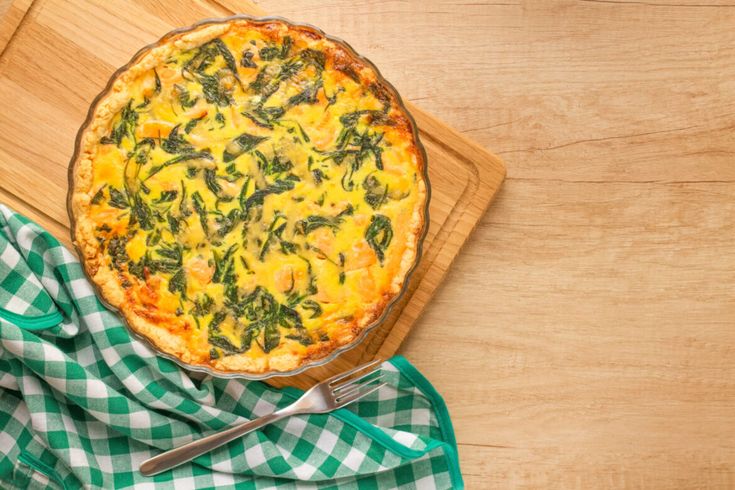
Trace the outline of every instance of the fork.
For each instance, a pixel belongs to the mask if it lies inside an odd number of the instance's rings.
[[[326,413],[346,406],[376,391],[387,384],[384,382],[376,384],[383,375],[374,376],[382,361],[377,359],[331,377],[317,384],[304,393],[301,397],[290,405],[267,415],[185,444],[148,459],[140,465],[140,472],[145,476],[152,476],[176,467],[261,427],[293,415]]]

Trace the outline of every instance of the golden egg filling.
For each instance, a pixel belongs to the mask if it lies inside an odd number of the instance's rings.
[[[354,341],[364,329],[376,321],[400,290],[415,260],[424,225],[427,194],[424,157],[409,117],[393,89],[381,81],[374,69],[341,44],[315,30],[277,20],[263,21],[239,18],[170,34],[140,54],[118,74],[97,101],[80,133],[71,172],[70,206],[76,243],[87,272],[110,305],[120,310],[130,327],[150,340],[156,347],[188,364],[231,373],[253,374],[293,370]]]

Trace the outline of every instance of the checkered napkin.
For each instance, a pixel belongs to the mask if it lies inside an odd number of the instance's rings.
[[[396,488],[463,488],[452,427],[444,402],[425,378],[401,356],[381,366],[389,385],[347,408],[329,414],[291,417],[246,436],[178,468],[150,478],[136,471],[140,463],[155,454],[224,428],[266,414],[293,401],[301,392],[295,389],[277,390],[261,382],[207,378],[197,381],[171,361],[156,356],[152,350],[131,336],[117,315],[102,307],[75,257],[54,238],[34,223],[0,204],[0,488],[177,488],[181,490],[209,488],[346,488],[369,489]]]

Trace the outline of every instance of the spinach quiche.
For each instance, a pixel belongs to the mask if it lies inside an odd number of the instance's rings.
[[[131,62],[115,74],[106,89],[97,99],[79,133],[70,171],[70,212],[73,224],[73,238],[88,273],[107,303],[120,311],[131,328],[152,342],[158,349],[189,365],[223,373],[251,375],[289,371],[307,365],[357,340],[365,329],[376,323],[401,290],[417,258],[425,227],[428,186],[425,156],[412,120],[392,87],[384,81],[373,66],[345,45],[313,28],[275,19],[232,18],[202,23],[187,30],[173,32],[137,54]]]

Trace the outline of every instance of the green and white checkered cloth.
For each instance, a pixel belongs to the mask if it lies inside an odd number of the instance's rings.
[[[210,488],[348,488],[367,489],[398,488],[463,488],[454,435],[445,404],[426,379],[401,356],[381,366],[389,385],[363,400],[330,414],[291,417],[246,436],[174,470],[148,478],[136,470],[141,462],[157,453],[221,429],[268,413],[293,401],[301,392],[295,389],[275,389],[262,382],[210,378],[195,380],[175,363],[155,355],[148,346],[132,337],[117,315],[102,307],[76,258],[51,235],[26,218],[0,204],[0,488],[176,488],[180,490]]]

